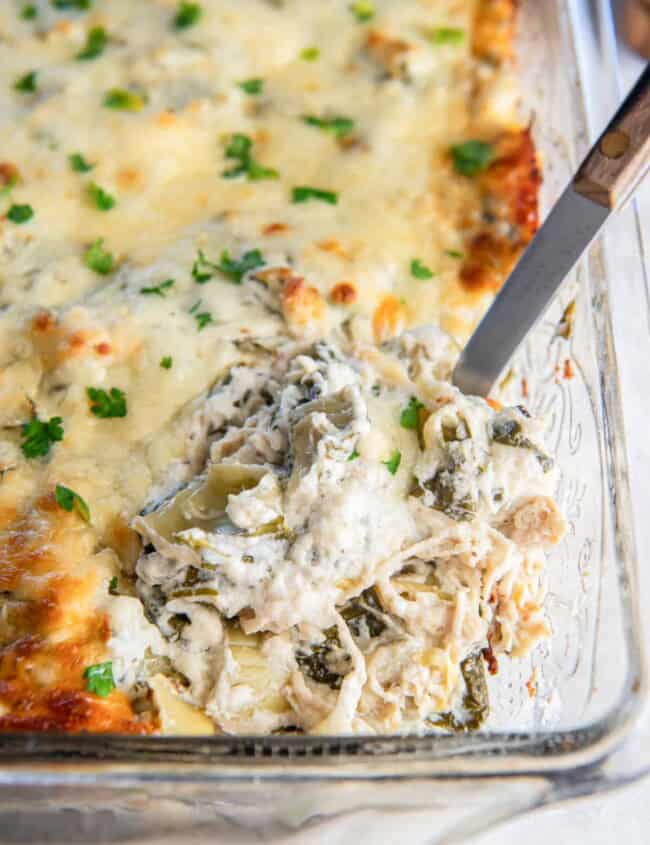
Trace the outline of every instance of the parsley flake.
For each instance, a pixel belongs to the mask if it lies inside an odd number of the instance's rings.
[[[91,201],[98,210],[103,211],[107,211],[111,209],[115,206],[116,202],[115,198],[94,182],[91,182],[87,187],[88,194]]]
[[[21,93],[34,93],[37,89],[37,71],[31,71],[16,80],[13,87],[17,91]]]
[[[205,256],[202,250],[198,250],[197,258],[194,261],[191,272],[192,276],[196,283],[203,284],[211,280],[218,268],[218,265],[208,260]]]
[[[252,78],[247,80],[244,80],[238,83],[238,87],[247,94],[252,95],[256,95],[263,92],[264,84],[264,80],[260,78]]]
[[[415,279],[426,280],[431,279],[434,275],[433,271],[431,270],[418,259],[416,258],[411,261],[410,268],[411,274]]]
[[[217,265],[217,269],[227,276],[234,282],[241,283],[245,274],[264,265],[265,261],[262,254],[258,249],[245,251],[239,259],[231,259],[228,251],[224,250],[221,255],[219,265]]]
[[[155,295],[164,298],[166,295],[166,291],[170,289],[175,283],[175,279],[167,279],[156,286],[142,287],[140,289],[140,293],[144,295]]]
[[[79,60],[91,60],[96,58],[102,54],[108,41],[108,36],[105,29],[101,26],[94,27],[88,32],[85,45],[82,49],[75,57]]]
[[[55,8],[63,10],[66,9],[74,9],[82,11],[88,10],[90,8],[92,0],[52,0],[52,4]]]
[[[451,153],[454,167],[457,172],[463,175],[471,177],[486,169],[490,163],[493,157],[493,148],[491,144],[478,140],[470,140],[451,147]]]
[[[22,224],[30,220],[34,215],[33,208],[28,204],[12,204],[6,215],[10,221],[16,224]]]
[[[333,134],[338,138],[343,138],[354,129],[355,123],[353,119],[342,116],[334,116],[330,118],[321,118],[311,115],[303,115],[302,119],[305,124],[312,126]]]
[[[279,175],[277,170],[265,167],[256,162],[252,155],[252,140],[246,135],[239,133],[235,133],[228,139],[225,149],[225,158],[237,161],[236,165],[222,173],[223,178],[230,179],[244,176],[251,181],[257,181],[273,179],[277,179]]]
[[[320,56],[320,49],[314,46],[313,46],[302,49],[299,55],[302,60],[312,62],[317,60]]]
[[[68,156],[69,163],[72,170],[78,172],[88,172],[93,169],[94,165],[90,164],[81,153],[73,153]]]
[[[113,88],[106,91],[103,101],[104,106],[115,110],[130,111],[138,111],[142,109],[145,104],[145,96],[125,89]]]
[[[100,238],[89,247],[84,256],[84,262],[88,268],[96,272],[101,275],[107,275],[112,271],[114,263],[113,255],[109,252],[103,249],[104,238]]]
[[[109,594],[114,596],[118,594],[118,576],[113,576],[109,583],[108,590]]]
[[[199,313],[194,314],[197,324],[199,332],[208,325],[214,323],[212,316],[209,312],[203,312]]]
[[[440,45],[457,45],[462,44],[465,38],[465,32],[462,28],[444,27],[432,29],[429,35],[429,39],[433,44]]]
[[[451,258],[456,259],[463,259],[464,256],[462,252],[454,250],[445,250],[445,255]]]
[[[127,416],[127,405],[125,393],[117,388],[112,388],[108,391],[99,388],[87,387],[86,392],[87,396],[90,401],[90,412],[96,416],[103,419],[114,418],[122,418]]]
[[[307,186],[299,186],[292,189],[292,203],[301,203],[306,202],[311,199],[315,199],[321,201],[334,205],[338,203],[338,193]]]
[[[27,423],[22,425],[23,442],[21,444],[21,450],[26,458],[43,457],[47,455],[53,443],[62,440],[64,434],[61,417],[55,416],[46,422],[34,417]]]
[[[55,490],[55,499],[58,505],[65,511],[70,512],[76,510],[77,514],[86,522],[90,522],[90,511],[88,505],[82,497],[74,491],[63,485],[57,484]]]
[[[408,405],[402,409],[400,416],[400,426],[409,430],[417,430],[419,423],[419,411],[425,406],[415,397],[411,397]]]
[[[171,369],[173,362],[172,356],[164,356],[160,361],[160,367],[166,369]]]
[[[217,271],[225,275],[232,281],[240,284],[245,274],[265,264],[262,254],[258,249],[245,251],[239,259],[232,259],[227,249],[221,252],[220,263],[217,264],[208,260],[200,249],[192,268],[192,276],[197,283],[203,284],[212,279]]]
[[[178,6],[176,13],[173,20],[174,27],[177,29],[186,29],[196,24],[200,19],[202,12],[201,6],[197,3],[185,2],[181,2]]]
[[[82,676],[86,681],[86,687],[87,691],[103,698],[108,696],[114,690],[116,685],[114,680],[111,660],[103,663],[92,665],[86,668]]]
[[[357,0],[349,6],[350,10],[353,14],[358,22],[362,23],[370,21],[374,17],[375,11],[373,3],[368,0]]]
[[[31,20],[37,17],[38,11],[34,4],[27,4],[21,9],[20,16],[23,20]]]
[[[360,454],[355,448],[348,456],[346,460],[349,462],[353,461],[359,458]]]
[[[401,462],[401,452],[396,449],[391,455],[388,460],[382,462],[386,467],[391,474],[391,475],[395,475],[397,472]]]

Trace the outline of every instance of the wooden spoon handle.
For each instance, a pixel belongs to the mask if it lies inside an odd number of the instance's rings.
[[[644,175],[650,164],[650,64],[648,64],[637,82],[596,144],[581,165],[574,179],[574,189],[583,196],[605,207],[614,209]]]

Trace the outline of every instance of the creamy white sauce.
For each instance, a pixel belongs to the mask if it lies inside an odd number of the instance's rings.
[[[170,635],[169,620],[181,605],[192,630],[194,608],[230,620],[269,644],[258,658],[265,672],[277,670],[286,709],[263,716],[266,725],[298,727],[316,733],[424,729],[428,721],[459,706],[465,683],[458,666],[490,641],[495,652],[525,651],[544,634],[542,566],[543,548],[563,535],[564,521],[550,497],[555,476],[542,444],[539,424],[515,408],[496,413],[483,399],[465,397],[439,376],[449,372],[452,360],[434,332],[406,336],[386,346],[375,368],[360,347],[357,359],[325,343],[305,348],[290,344],[266,365],[233,372],[197,412],[202,421],[207,465],[191,488],[202,504],[190,505],[185,492],[135,523],[152,548],[137,563],[138,589],[146,606],[180,654],[189,640],[195,649],[202,642],[199,630]],[[262,730],[260,707],[252,713],[253,690],[237,683],[237,660],[226,651],[207,705],[203,686],[187,690],[193,701],[206,705],[222,730]],[[199,523],[173,531],[180,513],[190,518],[200,514]],[[214,657],[208,649],[203,655],[214,672]],[[232,482],[234,471],[239,479],[233,488],[215,486]],[[281,634],[281,657],[272,643]],[[398,373],[397,384],[384,374]]]

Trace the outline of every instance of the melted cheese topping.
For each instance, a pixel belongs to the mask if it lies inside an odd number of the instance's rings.
[[[414,324],[435,321],[462,340],[535,229],[538,176],[531,139],[516,120],[516,91],[508,66],[514,16],[512,2],[441,0],[375,4],[371,20],[359,21],[347,3],[204,2],[199,19],[186,29],[174,25],[179,6],[170,0],[100,2],[72,12],[41,0],[32,19],[9,3],[0,8],[0,257],[0,568],[2,656],[0,660],[0,727],[79,730],[152,730],[157,719],[144,699],[135,708],[121,691],[101,699],[88,692],[83,670],[106,659],[123,632],[111,629],[108,583],[117,576],[127,591],[141,545],[129,521],[156,492],[189,478],[204,464],[196,414],[208,390],[234,364],[251,363],[272,337],[321,337],[345,328],[356,339],[384,341]],[[38,458],[24,453],[25,423],[61,417],[64,437]],[[470,139],[489,144],[491,164],[471,177],[455,171],[449,148]],[[91,412],[87,388],[123,391],[127,404],[126,417],[100,417]],[[65,485],[89,503],[90,525],[57,504],[55,485]],[[96,29],[104,29],[105,41],[94,58],[77,58]],[[119,616],[119,626],[147,627],[136,606]],[[254,265],[238,279],[222,271],[248,255]],[[72,154],[80,154],[92,170],[73,169]],[[245,80],[262,80],[259,93],[246,93]],[[234,179],[223,175],[244,162],[246,172]],[[294,190],[307,187],[326,193],[310,197]],[[344,117],[343,130],[322,125]]]

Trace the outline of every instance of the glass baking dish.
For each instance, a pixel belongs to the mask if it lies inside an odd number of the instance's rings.
[[[599,241],[517,357],[517,384],[525,380],[528,406],[549,421],[548,439],[562,469],[559,496],[569,520],[568,536],[549,560],[548,612],[553,631],[551,640],[525,661],[502,661],[500,674],[490,681],[493,712],[485,731],[474,734],[420,737],[158,737],[11,735],[0,736],[0,841],[173,841],[175,836],[215,841],[322,841],[341,826],[356,825],[370,841],[386,824],[387,813],[412,842],[452,842],[508,816],[542,804],[607,789],[640,775],[650,764],[650,749],[644,736],[647,683],[639,605],[650,575],[642,582],[634,544],[608,286],[614,279],[607,241]],[[522,0],[519,48],[525,107],[529,111],[545,171],[542,206],[547,209],[568,180],[600,119],[592,98],[612,96],[612,30],[608,9],[584,0]],[[630,206],[616,222],[627,235],[628,266],[642,262],[639,241],[632,243],[635,209]],[[563,308],[576,298],[575,330],[568,340],[556,335]],[[537,696],[530,697],[525,682],[536,678]]]

